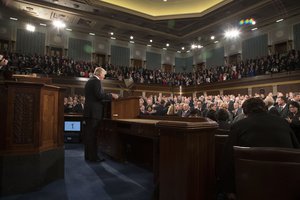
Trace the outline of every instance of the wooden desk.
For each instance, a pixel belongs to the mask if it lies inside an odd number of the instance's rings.
[[[64,89],[51,85],[46,85],[42,83],[24,82],[16,82],[9,81],[5,82],[0,82],[0,125],[1,129],[0,134],[0,180],[2,184],[0,188],[0,196],[5,195],[28,192],[33,190],[54,180],[60,179],[64,177],[64,158],[63,135],[63,97]]]
[[[148,138],[152,143],[152,158],[154,178],[155,183],[159,184],[159,196],[161,200],[201,200],[213,199],[214,193],[215,174],[214,165],[214,132],[218,126],[216,122],[203,118],[175,118],[172,122],[170,117],[168,120],[156,119],[129,119],[105,120],[104,121],[100,135],[100,144],[104,152],[119,160],[126,160],[126,146],[124,146],[124,136],[132,136],[140,138]],[[141,144],[138,144],[143,148]]]

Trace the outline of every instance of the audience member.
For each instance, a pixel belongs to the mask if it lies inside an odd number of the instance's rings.
[[[228,130],[229,130],[231,125],[230,126],[230,121],[228,111],[222,108],[218,110],[217,113],[216,117],[217,121],[217,122],[219,125],[219,129]]]
[[[289,105],[289,109],[290,111],[287,118],[286,118],[288,122],[293,130],[295,134],[298,139],[298,140],[300,144],[300,105],[296,102],[292,101]]]
[[[214,121],[217,121],[216,115],[217,105],[215,103],[211,103],[209,106],[209,108],[206,114],[206,117]]]
[[[181,115],[181,117],[189,117],[189,116],[191,112],[190,107],[188,103],[183,103],[183,107]]]
[[[233,146],[258,147],[271,147],[294,148],[299,148],[299,144],[297,139],[294,133],[288,124],[285,120],[279,117],[267,114],[265,104],[260,98],[250,98],[243,103],[242,107],[244,112],[247,117],[239,121],[232,125],[229,136],[224,149],[223,164],[221,176],[221,180],[222,184],[223,192],[226,193],[229,199],[235,199],[235,190],[234,163]]]
[[[280,116],[279,112],[278,111],[274,105],[274,101],[273,97],[269,96],[267,96],[264,100],[265,103],[267,107],[267,112],[272,115],[279,116]]]
[[[287,105],[287,98],[283,96],[279,96],[281,97],[277,97],[277,101],[278,105],[276,107],[279,113],[282,118],[287,118],[289,110],[288,106]]]
[[[5,67],[8,63],[8,60],[4,58],[4,56],[0,54],[0,70],[4,65]]]

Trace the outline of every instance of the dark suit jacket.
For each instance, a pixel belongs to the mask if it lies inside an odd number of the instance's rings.
[[[85,86],[85,99],[84,112],[84,116],[85,118],[94,119],[99,119],[99,120],[103,118],[103,110],[104,104],[103,106],[103,101],[108,100],[110,101],[112,99],[112,95],[104,92],[100,80],[93,76],[87,82]]]
[[[291,112],[289,115],[289,118],[293,120],[292,121],[290,125],[293,130],[295,134],[298,139],[298,140],[300,144],[300,111],[298,111],[294,116]]]
[[[76,104],[73,109],[74,112],[78,113],[82,113],[83,112],[83,108],[81,104]]]
[[[181,116],[182,117],[188,117],[190,115],[191,111],[192,110],[188,110],[186,111],[182,111]]]
[[[281,111],[280,108],[278,105],[276,107],[281,117],[284,118],[284,119],[288,117],[289,109],[289,107],[286,103],[286,105]]]
[[[244,119],[241,120],[232,125],[227,142],[225,144],[222,169],[221,176],[222,187],[225,193],[235,192],[234,175],[234,157],[233,146],[258,147],[271,147],[294,148],[299,148],[299,144],[296,137],[294,133],[287,122],[282,118],[265,113],[260,113],[258,114],[253,114]]]
[[[268,113],[272,115],[279,116],[280,118],[280,113],[278,111],[275,106],[272,106],[269,110],[268,108]]]

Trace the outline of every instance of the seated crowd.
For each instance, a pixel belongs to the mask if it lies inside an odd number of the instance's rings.
[[[132,79],[136,83],[160,84],[165,85],[181,85],[185,86],[194,85],[199,85],[205,83],[210,83],[236,79],[240,79],[244,77],[249,77],[266,74],[298,70],[300,69],[299,51],[292,50],[285,54],[276,54],[255,59],[251,59],[232,65],[220,66],[216,67],[212,66],[208,66],[204,69],[200,69],[194,72],[185,72],[181,73],[171,72],[163,72],[160,68],[156,70],[109,65],[103,66],[107,71],[106,78],[116,80]],[[49,56],[31,55],[27,55],[16,53],[8,53],[4,55],[8,61],[8,68],[17,74],[36,73],[47,75],[51,75],[77,77],[88,77],[92,76],[94,70],[97,65],[93,63],[84,61],[78,61],[65,57]]]
[[[64,100],[64,112],[67,113],[83,113],[85,100],[85,97],[80,95],[75,95],[72,97],[73,96],[65,97]]]
[[[205,96],[203,95],[199,97],[194,97],[176,96],[172,97],[158,96],[140,97],[140,115],[157,115],[161,116],[170,115],[175,115],[183,117],[206,117],[219,123],[219,128],[229,130],[231,125],[245,117],[242,109],[242,105],[244,101],[252,97],[248,95],[221,95],[211,96],[213,95]],[[295,131],[299,132],[299,127],[300,123],[299,119],[300,115],[299,109],[300,103],[300,93],[295,93],[291,92],[285,95],[279,91],[275,97],[271,92],[266,96],[263,94],[255,94],[254,97],[258,97],[264,100],[268,113],[284,118],[292,127]]]

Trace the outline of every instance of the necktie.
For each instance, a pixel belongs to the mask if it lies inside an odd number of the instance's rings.
[[[283,107],[281,105],[279,108],[280,113],[283,109]]]

